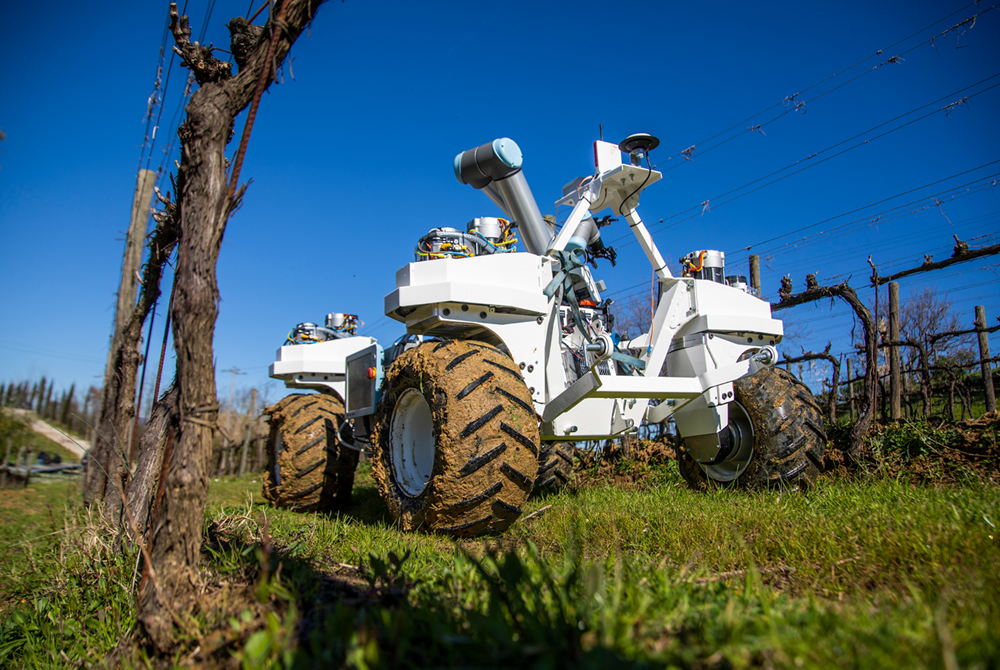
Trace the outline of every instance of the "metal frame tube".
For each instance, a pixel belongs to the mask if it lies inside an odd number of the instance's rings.
[[[656,274],[661,281],[672,278],[672,274],[636,210],[632,207],[626,215],[626,218],[636,238],[650,262]]]
[[[521,238],[528,252],[537,255],[544,255],[547,251],[551,235],[548,227],[545,223],[522,170],[518,172],[503,179],[494,181],[503,199],[509,208],[509,213],[517,223]]]
[[[560,231],[551,244],[548,251],[560,251],[564,249],[584,218],[589,215],[589,208],[592,198],[589,193],[584,193],[576,204],[570,214]]]
[[[495,183],[492,182],[479,189],[484,193],[505,213],[507,217],[514,218],[511,214],[508,207]]]

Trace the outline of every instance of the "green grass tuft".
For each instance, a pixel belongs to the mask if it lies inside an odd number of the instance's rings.
[[[359,469],[352,505],[340,514],[298,514],[263,504],[260,475],[211,481],[204,556],[207,596],[177,662],[215,666],[235,662],[247,668],[309,667],[752,668],[996,667],[1000,662],[1000,532],[1000,488],[977,472],[930,485],[883,469],[825,478],[809,493],[716,491],[706,495],[687,490],[671,462],[616,464],[610,480],[636,484],[623,488],[594,477],[581,486],[529,499],[524,519],[502,536],[462,541],[394,529],[365,464]],[[65,483],[0,494],[0,666],[61,668],[74,663],[160,665],[133,649],[108,657],[134,630],[135,551],[111,552],[100,517],[81,511],[75,489]],[[912,463],[930,454],[920,435],[904,427],[882,437],[883,459],[905,452]],[[921,435],[950,446],[949,435],[920,427]]]

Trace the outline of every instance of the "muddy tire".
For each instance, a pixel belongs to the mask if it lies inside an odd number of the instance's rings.
[[[425,343],[404,353],[386,371],[384,391],[374,421],[372,472],[380,492],[398,526],[404,530],[434,531],[461,538],[501,532],[518,518],[531,491],[538,465],[539,441],[538,425],[530,394],[512,361],[497,349],[477,342],[448,341]]]
[[[270,432],[267,445],[267,470],[263,490],[265,498],[274,506],[299,511],[327,511],[344,509],[350,500],[359,453],[341,444],[338,430],[344,419],[344,404],[337,398],[323,394],[297,394],[288,396],[264,411],[270,416]]]
[[[560,489],[567,485],[572,478],[574,457],[576,449],[574,443],[558,442],[547,442],[542,444],[539,456],[539,462],[537,474],[534,484],[535,491],[552,491]]]
[[[751,376],[734,382],[736,407],[730,406],[730,423],[743,423],[745,433],[752,432],[752,453],[745,464],[741,464],[735,477],[729,464],[701,466],[684,450],[679,457],[679,471],[692,489],[702,491],[729,484],[748,489],[782,488],[789,489],[808,489],[814,486],[823,467],[826,439],[820,407],[807,387],[790,373],[780,368],[767,368]],[[751,431],[745,430],[748,423]]]

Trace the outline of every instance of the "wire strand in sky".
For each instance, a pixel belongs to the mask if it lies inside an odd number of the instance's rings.
[[[743,185],[703,201],[684,210],[660,219],[659,224],[650,227],[650,233],[661,232],[747,195],[858,148],[866,146],[874,141],[941,112],[949,113],[958,105],[967,104],[968,100],[999,86],[995,84],[893,128],[819,160],[813,159],[846,143],[864,136],[886,125],[950,98],[998,77],[1000,73],[996,73],[990,77],[918,107],[823,149],[793,163],[755,179]],[[749,190],[743,190],[764,180],[787,171],[808,161],[808,163],[798,169]],[[660,225],[694,210],[700,211],[666,225]],[[720,202],[712,202],[741,191],[745,191]],[[629,236],[625,235],[614,240],[610,244],[615,244]],[[631,240],[619,246],[623,247],[629,246],[635,240]]]
[[[779,236],[757,244],[762,244],[785,237],[790,234],[803,231],[870,208],[876,205],[882,204],[900,197],[955,178],[995,164],[1000,163],[1000,159],[991,162],[897,194],[855,209],[831,217],[789,233]],[[986,180],[1000,177],[1000,173],[995,173],[958,186],[952,187],[929,196],[923,196],[915,200],[864,216],[831,229],[840,228],[862,222],[868,222],[898,210],[954,191]],[[607,293],[607,297],[617,296],[628,291],[645,286],[645,281]],[[969,194],[985,192],[985,188],[990,188],[995,182],[987,182],[982,189]],[[818,235],[830,231],[822,231]],[[727,252],[728,256],[734,252]]]
[[[881,55],[888,50],[920,34],[941,22],[979,3],[971,3],[935,21],[923,28],[881,49],[845,68],[769,106],[724,130],[717,133],[669,157],[660,163],[683,157],[687,160],[663,170],[664,173],[691,160],[697,146],[704,144],[733,130],[751,121],[757,117],[777,107],[784,105],[785,109],[780,115],[764,123],[746,127],[735,135],[705,149],[696,151],[699,156],[732,140],[747,133],[755,132],[792,112],[801,111],[805,105],[847,85],[887,64],[899,62],[899,57],[929,43],[933,45],[936,39],[970,22],[974,22],[981,15],[996,8],[999,5],[994,5],[933,36],[909,49],[857,75],[835,87],[803,101],[795,102],[796,98],[807,92],[871,59]]]
[[[744,253],[752,249],[816,227],[843,217],[851,215],[877,205],[893,200],[897,198],[944,182],[999,163],[1000,159],[976,167],[896,194],[891,196],[825,219],[820,221],[742,248],[728,253],[732,255]],[[984,179],[988,179],[997,175],[992,175],[988,177],[980,178],[961,186],[950,188],[931,196],[922,197],[917,200],[880,212],[880,214],[894,211],[900,207],[908,206],[924,200],[928,197],[935,197],[959,188],[963,188]],[[820,235],[829,231],[820,231]],[[866,215],[865,219],[873,215]]]

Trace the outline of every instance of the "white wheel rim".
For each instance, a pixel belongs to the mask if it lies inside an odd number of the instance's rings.
[[[434,463],[436,448],[433,428],[434,424],[430,408],[424,397],[417,389],[409,388],[398,399],[393,410],[389,437],[390,461],[395,479],[401,490],[410,497],[415,497],[421,494],[430,480]]]
[[[754,433],[752,423],[744,407],[737,402],[730,402],[729,407],[729,426],[732,427],[735,444],[729,456],[722,462],[711,464],[700,464],[707,476],[717,481],[726,482],[732,481],[742,474],[752,459],[754,454],[753,444],[754,440]]]

